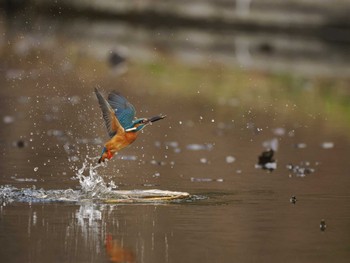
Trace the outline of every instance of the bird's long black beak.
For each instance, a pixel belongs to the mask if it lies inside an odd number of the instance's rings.
[[[165,118],[167,116],[165,115],[157,115],[159,116],[155,116],[147,120],[148,123],[152,123]]]

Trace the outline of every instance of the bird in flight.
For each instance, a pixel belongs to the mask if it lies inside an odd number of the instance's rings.
[[[124,97],[117,92],[114,91],[110,93],[107,100],[103,97],[99,91],[95,87],[95,93],[98,99],[99,104],[102,111],[103,117],[110,139],[105,143],[100,157],[98,163],[104,162],[106,158],[111,159],[115,153],[126,147],[135,141],[140,131],[148,125],[154,122],[165,118],[165,115],[158,115],[151,118],[135,118],[136,111],[133,105]]]

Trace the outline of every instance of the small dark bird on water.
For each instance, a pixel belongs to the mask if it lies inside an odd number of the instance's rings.
[[[290,201],[292,204],[296,204],[297,199],[296,196],[292,196],[290,199]]]
[[[267,170],[271,172],[276,169],[277,165],[275,160],[273,158],[274,154],[274,150],[270,149],[269,150],[263,151],[258,157],[258,162],[257,167],[262,169]]]
[[[98,99],[100,107],[102,111],[104,120],[110,137],[110,140],[105,143],[101,156],[97,163],[104,162],[106,158],[111,159],[115,153],[126,147],[135,141],[142,129],[148,125],[154,122],[165,118],[165,115],[158,115],[151,118],[142,118],[136,119],[135,116],[136,112],[134,106],[124,97],[117,92],[111,92],[106,100],[95,87],[95,93]]]
[[[115,51],[113,51],[110,53],[109,60],[109,64],[113,67],[115,67],[119,66],[125,62],[126,60],[125,58]]]

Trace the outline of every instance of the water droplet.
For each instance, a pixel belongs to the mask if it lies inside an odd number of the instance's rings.
[[[132,161],[136,161],[138,159],[137,156],[133,155],[121,155],[119,158],[119,159]]]
[[[3,118],[3,122],[7,124],[13,123],[14,121],[14,117],[10,116],[6,116]]]
[[[34,171],[37,172],[39,168],[37,166],[36,168],[35,166]]]
[[[202,150],[212,150],[213,146],[212,144],[190,144],[185,147],[189,150],[195,151]]]
[[[321,145],[322,148],[325,149],[330,149],[334,147],[334,143],[332,142],[323,142]]]
[[[167,141],[169,142],[165,142],[166,146],[169,146],[173,148],[177,148],[179,144],[177,143],[179,142],[173,141]]]
[[[229,163],[233,163],[235,161],[235,157],[231,156],[227,156],[226,158],[226,162]]]
[[[179,148],[175,148],[174,151],[176,153],[180,153],[181,151],[181,149]]]
[[[152,176],[155,177],[159,177],[161,175],[159,174],[161,173],[157,172]]]
[[[307,147],[307,144],[305,143],[298,143],[294,146],[299,149],[303,149]]]
[[[202,158],[201,157],[200,162],[204,164],[208,162],[206,158]]]
[[[278,136],[282,136],[285,135],[286,131],[284,128],[275,128],[274,130],[273,128],[273,133]]]
[[[263,145],[264,148],[269,149],[273,149],[271,150],[276,151],[278,150],[278,146],[279,142],[277,138],[273,138],[273,139],[266,141],[264,141],[262,145]]]

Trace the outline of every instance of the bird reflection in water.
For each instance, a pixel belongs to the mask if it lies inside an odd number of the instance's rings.
[[[133,263],[135,262],[135,258],[134,253],[130,250],[126,248],[123,247],[117,240],[113,240],[111,235],[110,234],[106,236],[106,244],[105,242],[106,247],[106,251],[109,258],[110,262],[119,263]]]

